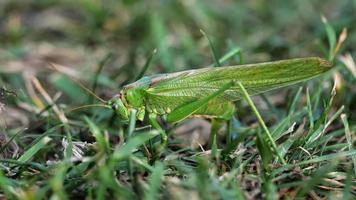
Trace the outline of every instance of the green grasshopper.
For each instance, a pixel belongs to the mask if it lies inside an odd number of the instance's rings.
[[[235,107],[234,102],[242,98],[242,93],[239,86],[235,83],[240,82],[246,89],[249,94],[254,95],[274,89],[294,84],[314,77],[331,69],[332,64],[318,57],[309,57],[254,64],[232,66],[211,68],[205,68],[194,70],[190,70],[173,73],[146,76],[133,83],[127,85],[116,95],[105,103],[123,120],[128,121],[131,111],[135,110],[135,118],[142,121],[147,112],[150,123],[153,127],[161,131],[161,136],[165,141],[167,137],[157,121],[157,116],[161,116],[169,123],[176,123],[192,116],[199,116],[229,120],[235,112]]]
[[[160,74],[149,76],[145,76],[133,83],[127,85],[116,95],[108,101],[103,100],[78,82],[72,79],[84,89],[104,103],[106,105],[88,105],[73,109],[74,110],[86,107],[97,106],[110,108],[119,116],[122,121],[128,121],[132,113],[135,120],[143,121],[146,114],[152,126],[160,131],[161,135],[162,143],[166,143],[167,135],[158,122],[156,117],[161,116],[167,123],[176,123],[192,116],[198,116],[215,119],[228,120],[232,117],[236,110],[234,102],[242,98],[243,94],[239,85],[242,85],[250,95],[254,95],[307,80],[331,69],[332,64],[326,60],[316,57],[310,57],[308,58],[300,58],[271,62],[252,64],[221,67],[211,67],[165,74]],[[52,67],[60,71],[53,63]]]

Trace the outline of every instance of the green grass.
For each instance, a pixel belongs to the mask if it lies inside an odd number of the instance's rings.
[[[4,1],[0,6],[0,88],[16,92],[16,96],[10,93],[0,96],[0,195],[10,199],[205,199],[356,199],[356,154],[355,143],[356,121],[356,78],[349,67],[339,60],[339,56],[348,53],[355,58],[356,54],[355,3],[351,1],[309,1],[288,2],[281,0],[271,2],[253,1],[247,3],[228,1],[117,1],[41,1]],[[188,134],[184,136],[188,141],[193,141],[194,133],[186,124],[163,124],[169,134],[168,145],[162,150],[159,131],[149,126],[147,120],[141,123],[132,119],[127,123],[122,122],[111,110],[100,107],[91,107],[70,111],[80,105],[101,104],[68,77],[78,80],[103,99],[109,99],[119,91],[122,86],[136,80],[144,75],[198,68],[202,66],[214,67],[306,56],[320,56],[334,62],[334,68],[321,76],[305,83],[251,97],[246,92],[243,100],[236,102],[237,111],[227,125],[211,138],[204,138],[202,145],[190,145],[175,133],[177,126],[183,126]],[[348,30],[348,36],[340,50],[336,51],[340,33],[345,26]],[[60,73],[50,68],[49,61],[65,66]],[[327,21],[321,19],[320,14],[326,15]],[[220,122],[209,121],[214,127]]]

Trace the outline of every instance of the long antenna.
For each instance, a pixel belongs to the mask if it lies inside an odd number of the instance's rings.
[[[91,105],[86,105],[74,108],[67,111],[67,112],[71,112],[81,109],[89,107],[104,107],[110,109],[110,107],[105,105],[99,104],[89,104]]]
[[[73,78],[67,75],[67,77],[77,84],[78,85],[84,90],[88,93],[95,97],[96,98],[103,103],[106,103],[106,101],[101,98],[95,94],[95,93],[90,90],[77,80],[76,80]],[[59,69],[57,64],[49,62],[49,65],[55,70],[63,74],[63,72]]]

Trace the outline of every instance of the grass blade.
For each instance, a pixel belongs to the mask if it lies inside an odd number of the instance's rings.
[[[99,127],[94,124],[88,117],[84,117],[84,118],[86,122],[89,126],[90,130],[93,134],[95,138],[98,143],[99,147],[99,149],[103,151],[107,151],[109,149],[109,145],[107,141],[101,131]]]
[[[115,150],[113,154],[113,158],[116,160],[121,160],[131,155],[133,150],[134,150],[149,140],[153,138],[158,135],[159,135],[159,132],[157,131],[150,131],[152,132],[145,133],[141,133],[133,137],[125,144],[119,147]]]
[[[148,188],[145,192],[144,199],[147,200],[153,200],[158,199],[159,195],[159,191],[162,181],[164,169],[164,165],[161,163],[157,163],[152,173],[149,178],[148,183]]]
[[[335,164],[331,165],[326,165],[317,170],[315,174],[308,180],[304,181],[304,184],[301,184],[302,188],[298,191],[296,200],[302,197],[306,195],[305,194],[312,190],[314,187],[315,186],[322,181],[322,180],[326,175],[328,173],[335,167]]]
[[[101,73],[104,67],[111,59],[113,55],[112,52],[110,52],[99,62],[97,70],[96,70],[92,85],[92,87],[91,91],[95,93],[97,87],[99,76]],[[91,95],[90,94],[88,103],[93,104],[94,102],[94,96]]]
[[[209,43],[210,48],[213,56],[214,62],[215,64],[214,65],[215,67],[219,67],[221,66],[220,61],[218,58],[218,57],[213,44],[208,35],[201,29],[200,30],[200,31],[203,35],[204,36],[206,37]]]
[[[309,129],[312,130],[313,130],[314,126],[314,121],[312,109],[310,96],[308,87],[306,90],[307,103],[307,107],[309,120]]]
[[[300,87],[297,92],[295,96],[294,94],[294,97],[292,103],[289,108],[289,112],[288,110],[289,115],[294,113],[296,109],[296,106],[300,98],[302,91],[302,87]]]
[[[52,139],[50,137],[46,136],[40,140],[32,146],[26,151],[24,153],[17,161],[24,162],[26,162],[30,160],[34,155],[48,144]]]
[[[279,152],[275,143],[270,133],[261,116],[258,111],[249,95],[244,87],[241,82],[238,82],[238,86],[239,85],[244,96],[250,106],[257,118],[264,131],[265,132],[269,142],[270,142],[270,144],[275,153],[283,164],[287,164],[286,162]]]
[[[348,145],[349,150],[351,151],[355,150],[353,148],[353,140],[352,135],[355,135],[353,134],[352,134],[350,129],[349,126],[349,125],[346,114],[341,114],[341,118],[345,128],[345,133]],[[351,156],[351,158],[353,162],[354,175],[356,178],[356,156]]]
[[[329,44],[329,61],[331,61],[333,60],[335,55],[334,54],[336,43],[336,34],[334,28],[331,26],[326,18],[327,17],[322,16],[322,21],[324,24],[324,25],[326,32]]]
[[[282,167],[276,170],[274,170],[272,174],[273,176],[282,172],[285,170],[298,166],[302,167],[301,166],[313,164],[318,163],[325,161],[330,161],[342,159],[346,157],[353,156],[355,156],[356,154],[356,150],[351,150],[353,151],[348,151],[331,154],[324,155],[319,157],[303,161],[300,162],[295,164],[289,164]]]
[[[142,78],[150,66],[151,63],[153,59],[157,52],[157,48],[156,50],[155,48],[148,58],[144,66],[140,72],[134,80],[136,81]]]

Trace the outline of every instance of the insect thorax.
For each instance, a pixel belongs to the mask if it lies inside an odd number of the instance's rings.
[[[130,89],[125,89],[120,92],[120,98],[128,112],[130,112],[132,108],[133,109],[137,110],[137,119],[141,120],[142,121],[144,117],[145,111],[144,101],[143,90],[139,88],[132,88]]]

